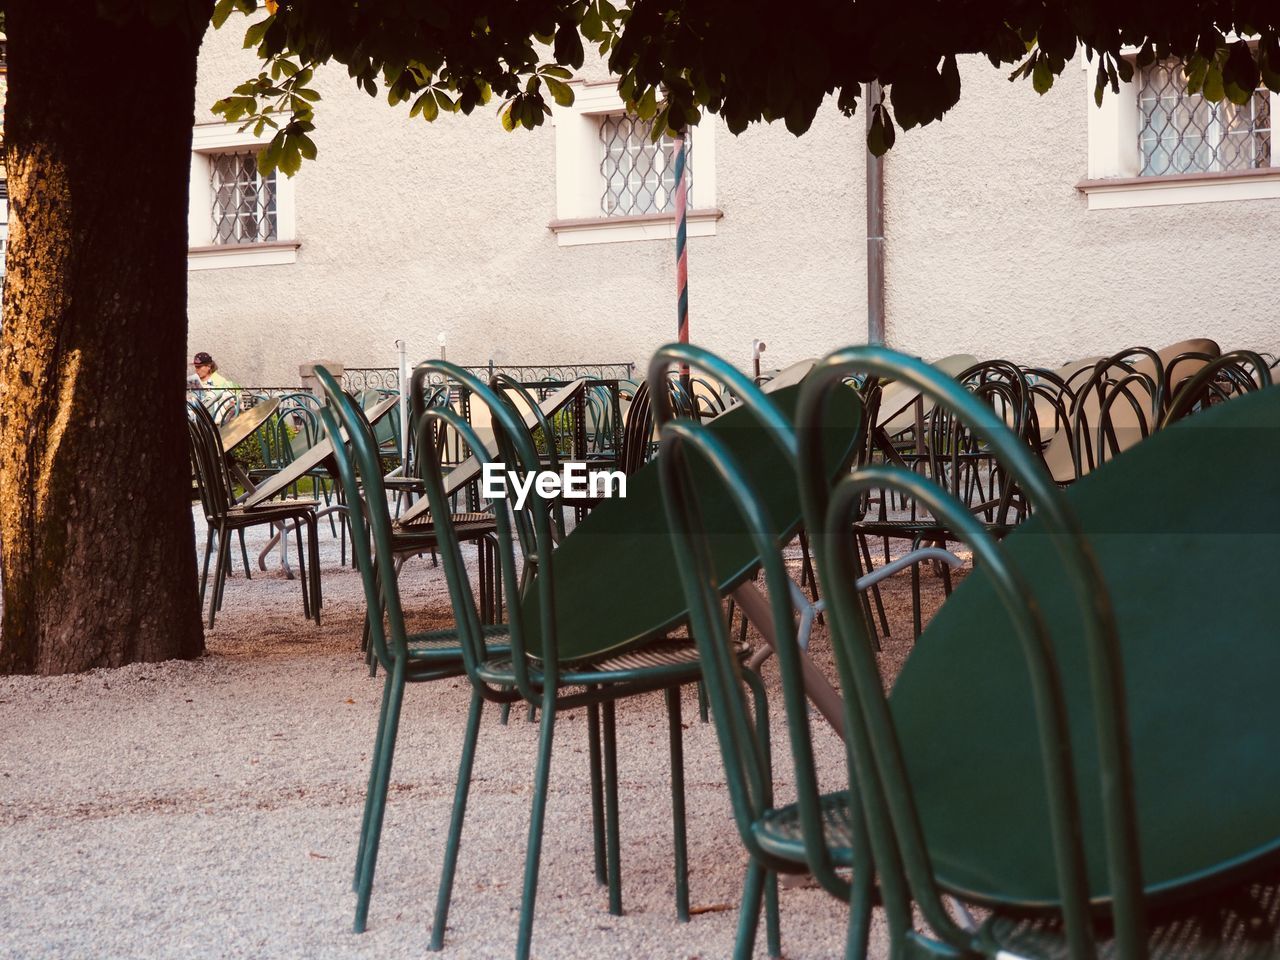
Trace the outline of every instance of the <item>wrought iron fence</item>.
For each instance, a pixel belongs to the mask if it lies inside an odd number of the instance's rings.
[[[549,381],[564,383],[579,379],[602,380],[634,380],[635,364],[630,362],[602,363],[512,365],[490,362],[485,365],[464,365],[463,369],[487,381],[497,374],[506,374],[522,384]],[[381,388],[397,389],[397,371],[393,368],[348,368],[343,374],[343,387],[350,392],[357,392],[362,389]],[[443,377],[433,373],[429,378],[430,383],[443,383]]]
[[[398,370],[393,367],[346,367],[343,372],[341,380],[342,388],[349,393],[358,394],[370,389],[399,390]]]
[[[202,402],[218,422],[222,421],[269,398],[307,392],[301,386],[255,386],[228,388],[209,388],[188,386],[187,391],[187,399]]]

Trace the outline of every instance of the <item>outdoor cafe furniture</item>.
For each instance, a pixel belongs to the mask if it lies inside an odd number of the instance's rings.
[[[341,389],[327,369],[318,365],[315,371],[329,401],[321,413],[339,481],[344,489],[364,489],[365,496],[348,498],[348,519],[353,531],[352,547],[361,575],[366,606],[366,629],[371,653],[383,667],[384,687],[364,808],[353,881],[357,899],[354,928],[357,933],[365,930],[379,847],[405,685],[465,675],[461,643],[457,629],[412,633],[407,630],[396,576],[379,576],[379,570],[393,567],[396,557],[378,441],[363,411]],[[463,749],[463,766],[468,775],[480,718],[478,705],[473,702]],[[506,649],[506,626],[487,625],[477,627],[484,643],[494,652]]]
[[[1280,542],[1280,390],[1268,388],[1211,407],[1134,445],[1063,492],[988,407],[917,361],[880,348],[849,348],[826,357],[803,388],[798,419],[802,493],[828,602],[859,793],[894,952],[923,956],[1055,957],[1272,957],[1280,955],[1280,774],[1273,744],[1280,717],[1280,646],[1274,641],[1271,579]],[[865,466],[830,490],[826,459],[806,439],[821,425],[823,399],[853,370],[911,380],[983,435],[1033,504],[1033,516],[998,546],[960,503],[911,472],[885,465]],[[860,566],[846,532],[866,491],[901,489],[949,519],[978,557],[975,569],[929,624],[886,699],[853,583]],[[943,896],[989,911],[979,928],[956,921]]]
[[[320,440],[302,454],[251,491],[243,501],[246,508],[253,508],[283,494],[305,477],[310,476],[320,469],[329,470],[332,462],[333,448],[331,441],[327,438]],[[390,397],[380,401],[365,412],[370,423],[375,425],[395,408],[398,402],[397,397]],[[265,558],[279,541],[281,546],[281,561],[287,575],[291,576],[283,546],[281,528],[261,550],[258,559],[259,569],[265,569]],[[316,515],[343,513],[348,509],[345,504],[339,503],[319,510]],[[343,560],[345,563],[345,527],[343,527]]]
[[[217,427],[224,455],[231,455],[237,447],[257,431],[276,411],[280,403],[278,398],[269,398],[243,410]]]
[[[231,533],[240,533],[242,554],[244,550],[242,530],[262,524],[278,526],[282,539],[290,524],[294,528],[302,590],[304,616],[320,621],[321,594],[315,501],[299,500],[237,504],[223,442],[211,417],[200,402],[188,401],[189,448],[208,528],[201,574],[201,603],[205,597],[213,540],[217,538],[218,554],[209,606],[208,627],[213,628],[217,610],[221,608],[225,585],[231,562]],[[301,528],[306,526],[310,559],[310,578],[302,547]],[[247,553],[243,558],[246,578],[251,577]]]
[[[656,473],[652,467],[629,478],[626,498],[605,501],[556,547],[551,533],[555,503],[534,499],[512,516],[509,500],[495,501],[510,616],[512,655],[486,659],[477,643],[479,622],[450,523],[441,523],[441,557],[446,569],[475,695],[501,703],[518,697],[540,708],[541,729],[517,951],[521,958],[529,954],[555,717],[562,710],[577,705],[598,706],[603,720],[603,777],[593,759],[593,800],[602,786],[605,795],[604,862],[611,911],[621,911],[614,703],[621,698],[660,689],[666,691],[672,754],[677,916],[688,917],[687,866],[684,837],[682,755],[678,687],[701,679],[701,664],[692,642],[662,638],[684,616],[685,606],[665,529]],[[456,378],[487,404],[500,427],[496,435],[502,461],[521,470],[537,469],[541,459],[517,413],[481,382],[443,361],[431,361],[415,370],[415,381],[434,371]],[[722,537],[720,558],[743,578],[753,565],[752,545],[745,533]],[[731,411],[714,421],[716,430],[732,442],[754,447],[758,437],[742,411]],[[454,863],[449,857],[440,887],[433,943],[441,943]],[[519,549],[535,573],[521,593],[510,577],[516,570],[512,523],[520,527]],[[444,421],[465,434],[474,449],[485,449],[471,427],[449,410],[429,410],[423,415]],[[428,493],[434,512],[447,510],[444,484],[437,468],[428,463]],[[469,776],[463,771],[458,778],[457,817],[450,828],[451,848],[460,830]],[[833,444],[849,450],[849,432],[833,431]],[[633,582],[617,579],[619,569],[644,570]],[[779,512],[798,520],[799,508],[792,495],[790,507]],[[770,458],[756,467],[769,475]],[[735,647],[732,656],[746,657],[745,647]]]
[[[690,631],[701,653],[738,836],[751,856],[733,957],[751,958],[761,904],[765,902],[768,955],[781,956],[775,874],[807,872],[849,909],[848,957],[864,955],[870,928],[872,871],[866,833],[855,829],[858,813],[846,788],[821,794],[810,732],[805,663],[800,653],[791,598],[793,587],[781,551],[788,532],[773,512],[782,499],[754,481],[749,464],[761,457],[773,457],[790,467],[780,480],[794,492],[797,443],[790,419],[743,375],[722,360],[693,346],[668,346],[658,352],[651,366],[651,379],[663,377],[666,364],[678,362],[713,373],[731,386],[756,426],[756,448],[733,447],[707,425],[662,415],[662,449],[657,463],[674,555],[689,608]],[[757,676],[728,656],[729,628],[720,603],[724,587],[717,574],[716,549],[728,515],[718,504],[728,504],[762,567],[769,599],[763,615],[778,661],[795,783],[796,801],[779,807],[774,802],[767,705]],[[865,430],[869,422],[851,388],[834,399],[858,407],[855,423]],[[852,868],[852,883],[841,871]],[[893,572],[884,567],[871,577]]]
[[[1051,477],[1060,484],[1067,484],[1085,475],[1103,462],[1144,439],[1158,428],[1166,411],[1167,403],[1180,384],[1221,353],[1217,343],[1208,339],[1189,339],[1156,350],[1148,347],[1130,347],[1095,362],[1086,375],[1083,368],[1075,372],[1075,381],[1068,379],[1074,392],[1070,414],[1070,429],[1056,431],[1041,454]]]

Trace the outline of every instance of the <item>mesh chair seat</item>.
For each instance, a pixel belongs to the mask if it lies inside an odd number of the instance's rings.
[[[407,635],[408,669],[411,675],[419,667],[437,668],[443,665],[456,664],[459,676],[464,673],[461,648],[456,630],[444,629]],[[487,652],[493,656],[500,656],[509,653],[509,630],[506,624],[481,626]]]
[[[1148,940],[1152,960],[1199,960],[1204,957],[1225,960],[1262,960],[1280,955],[1280,871],[1273,869],[1269,874],[1249,882],[1168,910],[1150,913]],[[1044,960],[1068,960],[1069,949],[1058,917],[1030,918],[996,915],[984,925],[983,933],[996,947],[1016,956]],[[1110,926],[1101,920],[1094,927],[1098,960],[1114,960],[1118,955]]]
[[[476,513],[462,513],[452,515],[452,522],[459,540],[473,539],[496,531],[496,523],[491,513],[480,512]],[[421,534],[434,536],[435,522],[429,513],[424,513],[406,523],[396,522],[393,526],[394,534]]]
[[[696,645],[687,639],[674,640],[660,640],[595,661],[575,666],[561,666],[561,684],[571,686],[637,682],[660,682],[665,685],[701,679],[701,664]],[[498,685],[515,685],[515,674],[511,659],[500,657],[481,665],[479,673],[486,682]],[[750,649],[746,644],[734,643],[734,655],[744,662],[750,654]],[[529,672],[530,680],[536,687],[542,684],[542,672],[531,664]]]
[[[798,806],[790,804],[769,810],[752,825],[752,830],[762,849],[780,859],[805,863],[804,837]],[[820,801],[824,842],[834,863],[839,866],[853,866],[850,796],[846,790],[822,795]]]
[[[270,501],[253,506],[237,505],[230,507],[226,513],[229,518],[243,517],[257,523],[268,517],[278,516],[287,518],[317,508],[320,504],[315,500],[288,500],[286,501]]]

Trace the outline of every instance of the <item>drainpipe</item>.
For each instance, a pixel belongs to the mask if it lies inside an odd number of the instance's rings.
[[[884,158],[874,156],[868,148],[866,152],[867,283],[867,300],[868,344],[885,344],[885,247],[884,224]],[[870,130],[873,104],[878,103],[882,94],[879,82],[874,81],[867,84],[864,103],[866,128]]]

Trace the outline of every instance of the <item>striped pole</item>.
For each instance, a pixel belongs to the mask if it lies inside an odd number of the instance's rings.
[[[688,202],[686,168],[686,137],[683,130],[675,136],[675,163],[676,267],[678,339],[683,345],[689,343],[689,308],[687,252],[687,208]],[[687,389],[689,378],[689,367],[682,364],[681,375]]]

